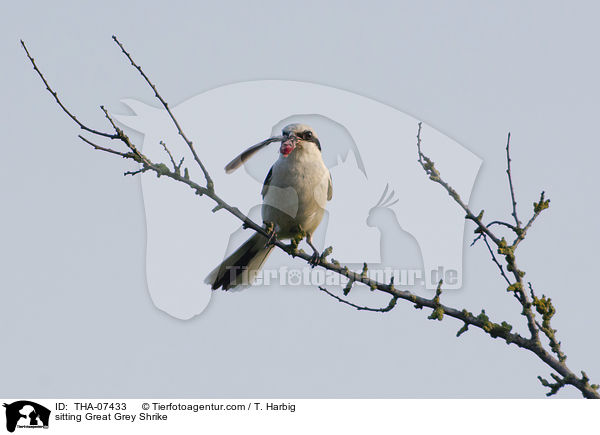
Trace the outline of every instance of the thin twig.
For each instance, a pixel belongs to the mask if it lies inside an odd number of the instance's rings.
[[[512,215],[515,221],[517,229],[521,227],[521,223],[518,218],[517,213],[517,206],[513,184],[512,179],[511,167],[510,148],[510,141],[511,135],[509,131],[507,139],[506,151],[507,163],[507,170],[506,172],[508,176],[509,185],[512,203]]]
[[[20,40],[22,46],[34,69],[43,82],[46,87],[48,91],[54,98],[56,102],[63,111],[82,129],[89,132],[94,134],[112,139],[117,139],[118,135],[103,132],[90,128],[85,125],[73,114],[66,108],[60,100],[57,93],[50,86],[46,79],[38,68],[33,58],[30,54],[28,50],[24,41]]]
[[[171,152],[167,146],[164,141],[161,140],[159,143],[160,143],[168,155],[170,160],[172,164],[174,169],[177,170],[177,166],[178,167],[175,161]]]
[[[100,107],[104,113],[106,118],[109,122],[115,131],[118,137],[135,155],[140,162],[148,166],[153,166],[149,159],[141,153],[138,149],[129,139],[129,138],[116,124],[105,107],[102,104]]]
[[[492,260],[497,266],[499,270],[501,275],[510,286],[511,282],[506,274],[503,267],[499,262],[496,257],[485,235],[483,235],[483,240],[491,256]]]
[[[545,198],[545,193],[546,192],[542,191],[540,197],[539,202],[534,204],[534,213],[527,223],[522,229],[513,243],[513,248],[515,248],[523,241],[529,230],[542,211],[548,208],[550,200]]]
[[[422,122],[418,122],[418,129],[416,139],[417,137],[417,146],[419,162],[423,167],[424,163],[422,157],[423,155],[421,151],[421,138]]]
[[[422,167],[431,180],[438,184],[440,184],[460,207],[466,212],[466,219],[473,221],[477,226],[479,231],[486,234],[497,246],[500,242],[500,239],[490,231],[482,221],[480,217],[474,214],[470,209],[462,200],[456,190],[440,177],[440,173],[435,167],[434,162],[421,151],[421,123],[419,123],[419,127],[417,135],[417,148],[419,157],[419,161]]]
[[[143,173],[151,169],[151,168],[147,166],[143,166],[143,167],[137,170],[133,171],[127,171],[123,174],[126,176],[129,175],[133,176],[138,174]]]
[[[519,234],[520,230],[518,229],[513,225],[503,221],[496,220],[487,224],[486,226],[488,229],[495,225],[499,225],[504,226],[510,229],[517,234]],[[478,240],[482,238],[482,236],[486,233],[480,232],[482,231],[477,231],[478,234],[471,243],[470,245],[471,247],[475,245]]]
[[[154,92],[155,96],[161,103],[166,110],[177,129],[178,132],[187,145],[197,163],[203,172],[207,185],[208,190],[214,190],[214,183],[208,172],[208,171],[200,159],[191,140],[188,139],[176,118],[173,114],[167,102],[162,98],[155,85],[150,80],[141,67],[134,61],[132,57],[115,35],[111,37],[119,47],[123,53],[129,60],[132,66],[136,68],[141,75]]]
[[[94,143],[88,139],[81,135],[78,135],[79,138],[86,143],[92,146],[94,149],[99,150],[121,156],[121,157],[126,158],[131,158],[132,156],[133,155],[127,153],[123,153],[119,151],[101,146]]]
[[[496,220],[487,224],[488,229],[494,225],[499,225],[504,226],[512,230],[513,231],[517,232],[517,227],[516,227],[513,225],[503,221]]]
[[[319,285],[319,289],[338,301],[342,303],[350,306],[355,308],[360,311],[382,312],[382,313],[391,311],[395,306],[398,298],[394,295],[386,307],[378,308],[372,308],[364,306],[357,305],[338,296],[332,293],[325,288]]]

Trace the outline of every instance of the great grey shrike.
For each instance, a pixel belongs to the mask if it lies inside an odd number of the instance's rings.
[[[267,175],[262,188],[262,218],[266,228],[270,223],[277,239],[290,239],[301,231],[305,232],[307,242],[313,250],[313,262],[318,261],[319,253],[313,244],[312,237],[323,217],[327,201],[332,199],[332,181],[330,173],[322,158],[321,145],[316,133],[310,126],[302,124],[290,124],[283,128],[281,136],[275,136],[249,148],[229,163],[225,168],[227,173],[233,172],[258,151],[272,142],[281,142],[278,159],[273,165]],[[249,280],[259,271],[273,248],[269,240],[263,235],[256,233],[212,271],[204,281],[213,288],[226,290],[239,286],[246,286],[250,284]]]

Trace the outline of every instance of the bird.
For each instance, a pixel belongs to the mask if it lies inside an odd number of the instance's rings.
[[[227,290],[237,287],[246,287],[251,284],[248,278],[253,278],[259,271],[274,247],[273,240],[281,240],[290,239],[302,232],[306,235],[306,241],[313,251],[311,262],[313,266],[318,263],[320,256],[318,249],[314,246],[312,237],[323,218],[327,201],[332,199],[333,190],[331,174],[323,160],[319,138],[313,128],[305,124],[295,123],[283,127],[281,136],[273,136],[249,148],[234,159],[225,168],[226,173],[232,173],[263,147],[273,142],[280,142],[279,157],[272,166],[264,181],[261,193],[263,200],[261,209],[264,228],[271,232],[269,238],[257,232],[253,235],[209,274],[204,281],[214,290],[221,288]]]

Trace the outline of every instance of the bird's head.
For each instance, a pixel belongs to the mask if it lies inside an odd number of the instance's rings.
[[[280,153],[283,157],[287,157],[296,149],[304,152],[313,150],[320,153],[321,148],[320,143],[315,131],[309,126],[302,124],[291,124],[283,128],[281,136],[273,136],[249,148],[226,165],[225,170],[228,173],[233,172],[260,150],[271,143],[276,142],[281,142]]]
[[[280,149],[280,154],[284,157],[288,157],[295,149],[302,150],[310,150],[311,148],[315,148],[321,151],[321,146],[317,134],[310,126],[303,124],[290,124],[283,128],[282,133],[282,141]]]

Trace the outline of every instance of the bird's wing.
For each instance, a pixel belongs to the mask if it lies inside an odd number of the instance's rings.
[[[328,191],[327,198],[329,202],[332,199],[333,189],[331,173],[329,171],[328,189]]]
[[[267,192],[271,181],[273,169],[273,167],[271,167],[264,181],[263,186],[261,193],[262,197],[264,198]]]

